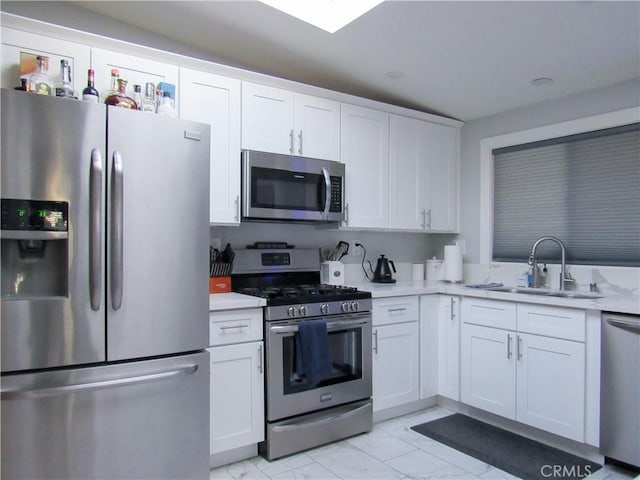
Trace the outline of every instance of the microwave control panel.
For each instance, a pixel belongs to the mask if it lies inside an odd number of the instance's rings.
[[[342,185],[342,177],[334,176],[330,176],[331,188],[331,196],[329,212],[342,212],[342,198],[343,194]]]

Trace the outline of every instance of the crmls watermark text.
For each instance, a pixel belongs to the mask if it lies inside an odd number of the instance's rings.
[[[546,478],[565,478],[563,477],[582,478],[589,476],[592,472],[592,467],[589,465],[543,465],[540,470],[542,476]]]

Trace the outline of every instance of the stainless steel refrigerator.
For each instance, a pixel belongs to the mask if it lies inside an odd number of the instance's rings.
[[[147,113],[3,89],[1,100],[1,192],[2,202],[1,257],[1,478],[161,479],[208,478],[209,442],[209,393],[208,326],[208,284],[209,126]]]

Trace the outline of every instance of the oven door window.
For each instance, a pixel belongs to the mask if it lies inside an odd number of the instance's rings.
[[[251,176],[251,207],[258,208],[278,209],[308,211],[323,211],[326,192],[323,174],[317,174],[256,167],[252,167]]]
[[[282,338],[283,344],[283,383],[285,395],[293,394],[326,386],[361,379],[363,367],[362,336],[362,328],[353,328],[328,332],[330,353],[332,366],[332,373],[314,386],[308,384],[305,377],[298,376],[296,361],[297,354],[296,347],[296,336],[287,336]]]

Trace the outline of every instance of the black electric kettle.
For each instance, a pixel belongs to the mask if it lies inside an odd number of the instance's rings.
[[[390,260],[384,257],[386,256],[381,254],[377,261],[376,269],[373,272],[373,278],[372,282],[381,283],[395,283],[396,281],[392,276],[391,269],[395,274],[396,270],[394,263]]]

